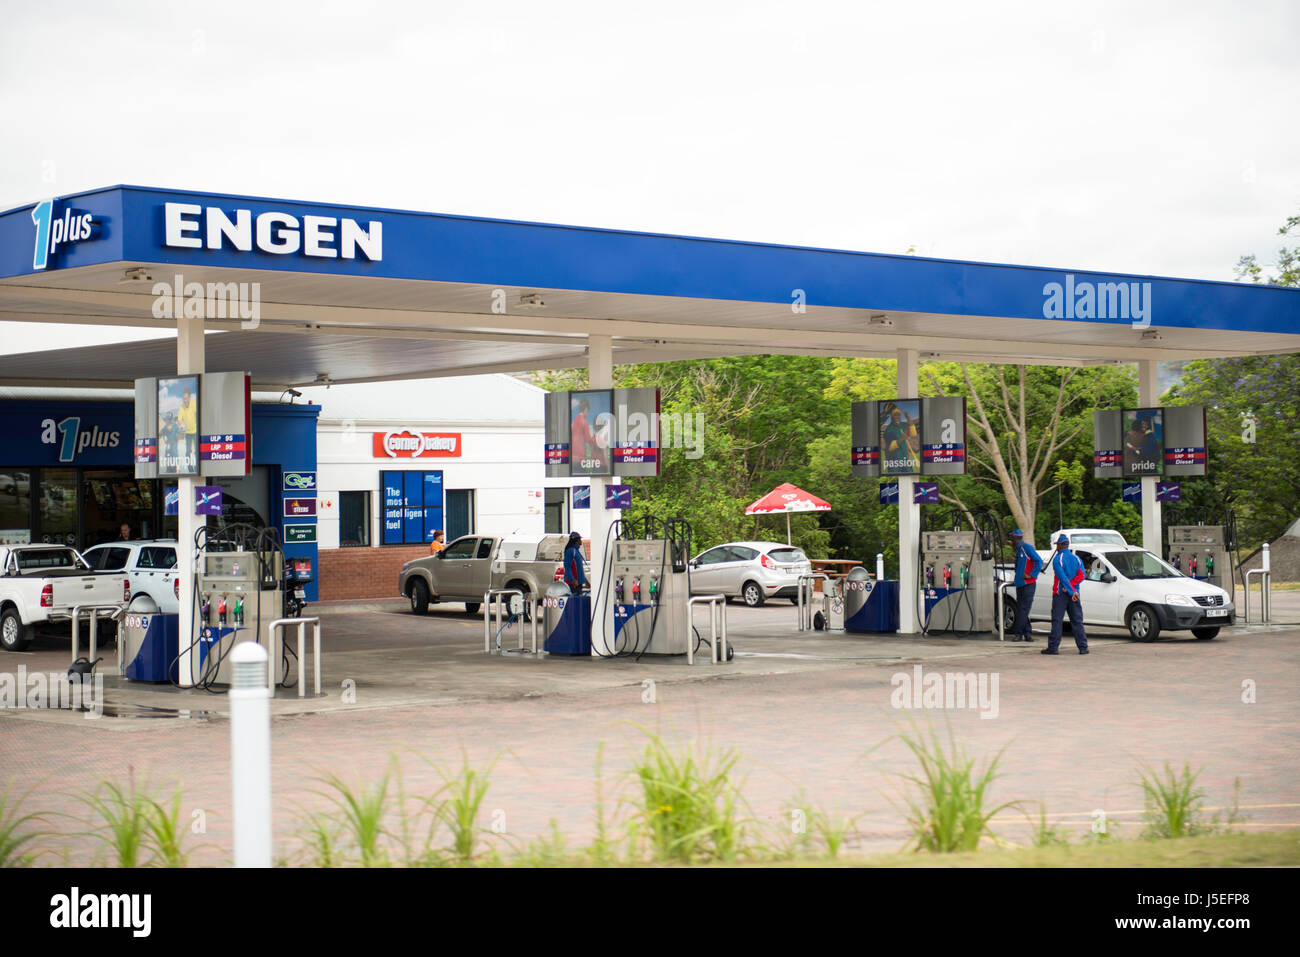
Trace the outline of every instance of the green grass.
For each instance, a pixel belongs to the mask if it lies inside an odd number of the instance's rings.
[[[11,798],[12,784],[6,784],[4,791],[0,795],[0,868],[31,866],[36,855],[25,852],[23,848],[44,835],[42,831],[29,829],[32,823],[44,820],[44,815],[35,812],[20,814],[22,804],[30,793]]]
[[[388,834],[386,820],[391,801],[388,793],[393,770],[390,766],[378,783],[370,788],[360,785],[354,788],[332,773],[322,774],[317,778],[326,788],[315,792],[333,805],[342,830],[348,836],[362,867],[382,867],[390,863],[387,841]],[[337,852],[337,848],[330,848],[325,841],[328,823],[319,819],[308,818],[308,825],[313,848],[324,857]]]
[[[912,831],[911,850],[941,853],[975,850],[983,837],[994,838],[988,822],[1003,809],[1018,807],[1020,802],[1006,802],[993,806],[988,793],[997,777],[997,767],[1003,752],[999,752],[981,767],[966,752],[950,728],[946,744],[935,731],[903,733],[899,736],[920,764],[920,773],[902,776],[913,785],[912,793],[905,798],[905,815]]]
[[[115,866],[125,868],[152,866],[185,867],[189,857],[184,848],[186,830],[182,820],[182,791],[177,789],[169,804],[165,806],[154,797],[147,784],[137,786],[132,769],[125,786],[113,781],[103,781],[96,789],[78,794],[78,799],[90,809],[95,820],[91,824],[91,836],[107,846]]]

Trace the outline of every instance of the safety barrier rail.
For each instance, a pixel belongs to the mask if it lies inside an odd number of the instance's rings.
[[[700,602],[709,605],[711,655],[713,664],[720,664],[726,661],[727,645],[726,604],[726,596],[722,594],[693,596],[688,601],[688,616],[692,616],[691,620],[693,626],[693,606]],[[693,666],[695,641],[688,639],[688,664]]]
[[[1263,568],[1248,569],[1244,576],[1243,616],[1245,623],[1251,623],[1250,614],[1250,594],[1251,576],[1258,575],[1261,579],[1260,623],[1266,623],[1271,622],[1271,571]]]
[[[322,679],[321,672],[321,621],[319,617],[309,618],[289,618],[277,619],[270,624],[270,633],[273,638],[277,631],[288,626],[296,626],[296,646],[298,689],[298,697],[305,697],[305,634],[307,625],[313,626],[313,647],[314,695],[320,696]],[[275,692],[276,664],[272,655],[268,655],[268,686],[273,696]],[[286,639],[282,634],[281,643]]]
[[[799,576],[797,583],[798,631],[812,630],[813,624],[812,598],[813,592],[812,582],[819,579],[829,584],[831,580],[830,576],[825,573],[818,572]]]
[[[83,612],[87,612],[90,625],[89,636],[89,659],[93,664],[97,655],[97,623],[106,611],[115,622],[124,612],[126,606],[121,604],[102,604],[84,605],[78,604],[73,607],[71,617],[72,622],[71,643],[71,660],[74,664],[79,656],[79,626]],[[121,674],[123,670],[122,651],[123,643],[119,637],[117,644],[117,673]]]
[[[531,602],[523,590],[515,588],[490,589],[483,595],[484,644],[484,653],[492,653],[492,636],[490,623],[493,607],[495,607],[497,630],[498,636],[502,628],[502,598],[509,595],[518,595],[520,599],[520,607],[517,614],[523,615],[527,609],[531,609],[530,614],[532,654],[537,654],[537,627],[538,615],[536,602]],[[523,651],[523,629],[520,628],[518,639],[518,650]],[[512,615],[517,613],[511,609]]]
[[[996,601],[995,605],[998,624],[998,638],[1000,642],[1005,640],[1004,632],[1005,628],[1005,589],[1015,586],[1012,582],[1000,581],[996,583]]]

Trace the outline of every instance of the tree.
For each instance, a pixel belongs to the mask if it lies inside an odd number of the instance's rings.
[[[918,374],[922,394],[967,397],[968,475],[945,480],[941,485],[941,498],[968,513],[975,507],[1004,502],[1014,523],[1033,536],[1041,501],[1053,491],[1068,488],[1075,497],[1083,495],[1083,481],[1091,462],[1092,410],[1132,404],[1136,397],[1136,370],[1127,366],[1103,366],[1082,368],[1034,367],[937,362],[922,364]],[[836,359],[829,395],[857,400],[888,397],[896,391],[893,360]]]

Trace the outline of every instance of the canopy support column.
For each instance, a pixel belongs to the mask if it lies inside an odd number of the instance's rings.
[[[899,634],[917,634],[920,630],[918,611],[920,518],[920,506],[914,503],[915,476],[898,476],[899,592]],[[897,394],[899,398],[914,398],[919,396],[918,375],[918,351],[914,349],[899,349],[897,355]]]
[[[177,572],[179,576],[179,611],[178,628],[179,644],[178,681],[183,688],[194,685],[194,669],[191,661],[196,632],[195,570],[194,543],[199,522],[195,514],[196,488],[202,482],[201,475],[177,478]],[[177,322],[177,375],[202,374],[205,368],[204,318],[200,317],[178,317]],[[198,464],[201,470],[201,453]],[[196,455],[200,446],[196,443]]]
[[[1141,479],[1142,547],[1158,556],[1165,555],[1161,540],[1162,520],[1162,510],[1156,493],[1157,477],[1144,475]],[[1159,401],[1158,388],[1158,360],[1140,360],[1138,364],[1139,378],[1139,404],[1144,408],[1156,407]]]
[[[612,479],[605,477],[591,477],[590,482],[590,582],[593,618],[591,642],[591,652],[593,656],[613,655],[615,648],[612,596],[608,588],[602,588],[606,561],[606,543],[613,518],[613,511],[606,508],[606,488]],[[589,389],[609,389],[613,387],[612,339],[610,335],[588,335]]]

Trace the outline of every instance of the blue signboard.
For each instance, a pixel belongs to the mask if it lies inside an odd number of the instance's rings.
[[[1176,481],[1156,481],[1156,502],[1176,502],[1181,501],[1181,484]],[[1142,499],[1141,488],[1141,482],[1124,482],[1122,490],[1122,502],[1140,503]]]
[[[623,484],[606,485],[605,508],[618,509],[631,509],[632,503],[631,486]]]
[[[888,482],[880,484],[879,498],[880,504],[887,505],[898,505],[899,485],[897,482]]]
[[[434,533],[443,529],[443,473],[439,471],[404,470],[381,472],[381,494],[383,514],[383,524],[381,530],[381,544],[418,544],[431,541]]]
[[[317,490],[317,480],[315,472],[297,471],[288,471],[283,473],[283,491],[292,493],[313,492]]]
[[[913,487],[913,500],[915,504],[939,504],[939,490],[938,483],[924,482],[916,482]]]
[[[572,509],[590,509],[590,486],[574,486],[572,489]]]

